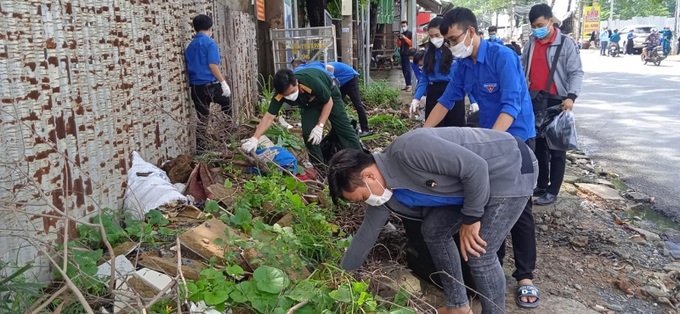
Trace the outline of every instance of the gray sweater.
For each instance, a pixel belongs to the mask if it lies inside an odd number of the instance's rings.
[[[523,142],[508,133],[486,129],[449,127],[451,128],[422,128],[411,131],[399,137],[381,153],[374,155],[378,167],[389,189],[405,189],[424,194],[448,197],[464,196],[464,203],[461,211],[465,221],[475,222],[484,215],[486,205],[490,197],[522,197],[531,195],[537,179],[538,167],[535,156]],[[407,208],[393,197],[384,206],[368,207],[362,224],[344,256],[341,267],[348,270],[359,268],[375,243],[380,232],[392,212],[401,217],[418,220],[422,218],[421,207]]]
[[[563,98],[572,98],[573,101],[578,97],[581,91],[582,82],[584,75],[580,55],[580,51],[573,39],[563,35],[559,29],[556,29],[557,35],[554,41],[547,49],[547,53],[548,69],[551,66],[556,53],[557,47],[564,41],[557,63],[555,73],[553,80],[555,84],[559,96]],[[528,80],[529,63],[535,46],[536,37],[531,35],[529,39],[523,46],[521,59],[523,68],[525,69],[525,74]],[[530,82],[527,82],[527,86],[530,86]],[[547,81],[548,77],[544,79]]]

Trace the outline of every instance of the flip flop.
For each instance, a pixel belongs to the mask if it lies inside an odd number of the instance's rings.
[[[535,308],[539,306],[539,292],[537,288],[533,285],[524,285],[519,287],[517,291],[516,304],[523,308]],[[534,297],[537,299],[533,302],[522,302],[520,299],[524,297]]]

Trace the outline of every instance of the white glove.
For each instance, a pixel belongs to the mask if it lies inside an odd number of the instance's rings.
[[[323,127],[317,125],[312,131],[309,136],[308,141],[309,142],[314,145],[319,145],[322,139],[323,135]]]
[[[473,113],[479,111],[479,107],[477,103],[471,103],[470,106],[470,112]]]
[[[287,129],[292,129],[293,127],[293,126],[286,122],[283,116],[279,116],[279,118],[278,120],[281,125],[282,126]]]
[[[256,138],[252,137],[250,138],[242,141],[241,149],[245,151],[245,152],[249,154],[257,149],[259,140]]]
[[[416,115],[418,111],[420,104],[420,100],[414,99],[413,99],[410,106],[410,110],[409,111],[411,115]]]
[[[228,97],[231,95],[231,91],[229,86],[226,81],[221,81],[220,83],[222,90],[222,96]]]

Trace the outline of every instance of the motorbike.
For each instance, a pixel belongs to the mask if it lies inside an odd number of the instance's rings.
[[[372,56],[371,59],[371,68],[377,69],[379,70],[383,69],[387,71],[388,71],[392,70],[393,66],[392,58],[389,56],[383,55],[377,54],[379,55]]]
[[[620,55],[620,51],[619,46],[617,43],[612,43],[610,46],[610,48],[609,53],[611,57],[616,57]]]
[[[641,55],[641,58],[645,65],[649,62],[653,63],[654,65],[659,66],[662,60],[664,60],[666,57],[663,52],[663,47],[661,46],[657,46],[650,50],[652,51],[647,51],[646,55],[644,54]]]

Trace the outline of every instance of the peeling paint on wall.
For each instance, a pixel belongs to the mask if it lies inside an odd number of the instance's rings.
[[[100,208],[120,206],[132,151],[136,150],[152,164],[188,151],[194,135],[188,130],[194,108],[189,98],[182,52],[192,37],[191,18],[198,13],[214,14],[217,40],[224,60],[222,66],[236,96],[233,100],[235,111],[249,113],[257,98],[257,66],[254,17],[250,14],[231,10],[216,0],[138,1],[91,0],[53,1],[0,0],[0,145],[0,214],[8,218],[0,220],[0,259],[21,264],[36,260],[36,266],[46,267],[44,259],[38,258],[38,251],[17,235],[39,238],[44,246],[54,242],[65,226],[56,224],[58,220],[40,215],[60,216],[59,211],[67,211],[71,217],[81,218]]]

